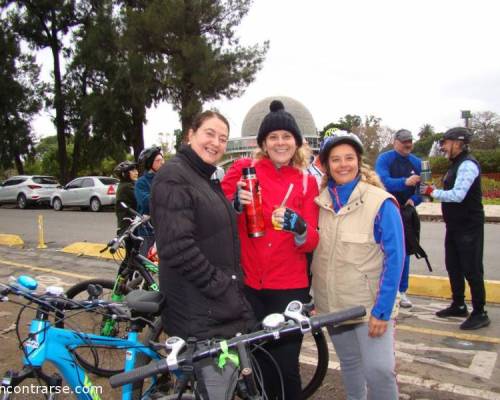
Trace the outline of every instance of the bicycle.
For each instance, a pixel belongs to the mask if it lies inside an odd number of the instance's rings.
[[[135,217],[128,229],[120,236],[110,241],[102,251],[109,249],[111,253],[115,254],[119,247],[128,239],[132,242],[130,255],[121,263],[115,280],[93,279],[81,282],[68,289],[65,294],[70,298],[77,298],[86,294],[88,285],[101,285],[104,290],[103,295],[113,301],[120,301],[129,290],[137,288],[140,283],[144,282],[143,289],[158,290],[158,286],[154,281],[154,276],[158,271],[158,267],[146,258],[139,254],[141,239],[133,234],[137,227],[148,221],[150,217],[143,217],[134,210],[129,208]],[[301,360],[300,369],[302,384],[302,395],[304,399],[309,398],[321,385],[326,375],[328,369],[329,359],[327,340],[323,332],[322,330],[305,333],[301,351]],[[107,349],[103,347],[91,349],[81,348],[77,354],[78,361],[89,371],[101,376],[109,377],[122,371],[116,366],[121,364],[116,361],[117,355],[115,349]],[[118,336],[120,332],[126,331],[127,327],[119,327],[117,321],[104,318],[98,321],[94,321],[89,328],[98,327],[98,334],[109,336]],[[143,339],[144,343],[166,341],[166,336],[163,332],[161,318],[157,318],[152,327],[147,330]],[[140,363],[146,364],[149,360],[140,357]],[[128,207],[123,202],[122,207]]]
[[[22,371],[8,371],[1,381],[3,400],[11,399],[17,388],[27,379],[36,379],[40,387],[46,388],[41,393],[48,394],[47,398],[55,399],[57,394],[63,393],[62,378],[66,382],[79,400],[100,400],[99,386],[93,385],[85,370],[76,359],[74,352],[81,346],[107,346],[125,351],[124,371],[131,371],[136,364],[138,355],[144,353],[149,359],[158,360],[162,357],[155,349],[141,343],[138,339],[138,335],[154,316],[158,315],[164,297],[158,292],[137,290],[127,294],[124,303],[107,302],[96,298],[88,300],[77,301],[64,297],[62,288],[48,287],[46,293],[38,294],[33,291],[38,287],[35,279],[23,275],[12,284],[0,284],[0,298],[4,301],[8,300],[7,295],[13,294],[29,301],[28,305],[21,303],[22,307],[18,316],[19,322],[22,312],[28,307],[35,309],[36,313],[30,324],[29,335],[22,341],[17,323],[16,332],[24,354]],[[128,320],[131,326],[126,339],[96,335],[66,328],[60,328],[50,322],[51,314],[57,314],[57,318],[69,322],[63,315],[67,310],[105,314],[117,320]],[[143,391],[143,383],[135,385],[126,385],[122,390],[122,400],[137,400],[147,396],[151,388]],[[42,369],[47,362],[51,362],[60,373],[46,374]],[[30,307],[33,302],[37,307]],[[155,385],[154,379],[150,387]]]
[[[232,399],[235,395],[244,400],[261,400],[266,398],[260,388],[264,387],[258,369],[252,359],[249,346],[272,340],[278,340],[282,337],[294,334],[316,331],[327,325],[337,325],[348,320],[359,318],[367,314],[363,306],[356,307],[318,316],[308,317],[304,314],[304,306],[298,301],[291,301],[283,314],[272,314],[266,317],[262,324],[265,329],[217,342],[201,342],[196,344],[194,350],[188,346],[184,340],[178,337],[171,337],[165,343],[164,348],[170,350],[168,356],[161,360],[152,362],[135,370],[114,375],[109,381],[112,387],[116,388],[123,385],[141,382],[145,379],[166,373],[175,374],[181,378],[181,384],[179,390],[175,393],[161,398],[165,400],[173,399],[186,400],[199,399],[196,387],[197,381],[195,376],[186,377],[193,369],[193,364],[203,359],[220,357],[221,354],[233,360],[239,374],[233,393],[227,393],[227,398]],[[185,393],[188,381],[192,383],[190,388],[193,393]],[[232,350],[236,350],[232,358],[227,355]],[[180,356],[182,349],[189,349]],[[289,318],[286,322],[285,317]]]
[[[158,272],[158,266],[145,257],[139,254],[139,249],[142,239],[134,235],[134,231],[142,224],[148,223],[150,216],[142,216],[134,210],[130,209],[135,215],[129,227],[119,236],[111,240],[101,252],[108,250],[114,255],[124,243],[130,243],[130,247],[126,245],[127,253],[120,265],[115,280],[95,278],[80,282],[67,289],[66,296],[71,299],[84,299],[88,297],[87,290],[89,286],[96,285],[103,288],[101,298],[114,302],[121,302],[129,292],[140,288],[146,290],[158,291],[159,289],[154,277]],[[116,367],[116,352],[101,346],[100,348],[88,349],[80,348],[76,356],[81,365],[89,371],[101,376],[108,377],[122,371]],[[106,316],[96,314],[87,316],[85,330],[104,336],[117,337],[128,331],[127,321],[121,322]],[[96,358],[94,354],[101,354]]]

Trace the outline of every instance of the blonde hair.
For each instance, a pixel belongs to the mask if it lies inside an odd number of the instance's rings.
[[[297,148],[291,160],[291,165],[299,170],[303,170],[307,168],[309,164],[310,157],[312,152],[309,146],[305,142],[302,146]],[[266,158],[269,159],[268,153],[259,147],[253,152],[252,157],[257,160]]]

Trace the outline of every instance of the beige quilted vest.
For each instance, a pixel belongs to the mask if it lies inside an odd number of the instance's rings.
[[[385,200],[393,197],[384,190],[360,181],[351,195],[347,204],[342,207],[337,214],[332,208],[332,200],[326,187],[314,201],[320,206],[319,221],[319,244],[314,253],[312,268],[313,278],[312,284],[315,306],[319,313],[331,312],[344,308],[357,305],[365,305],[367,312],[367,320],[376,298],[383,264],[384,255],[376,241],[373,234],[375,218],[380,207]],[[392,318],[397,314],[397,300],[392,313]]]

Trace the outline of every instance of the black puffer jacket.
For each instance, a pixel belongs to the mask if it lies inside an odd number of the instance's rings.
[[[230,337],[237,333],[246,331],[254,322],[250,306],[246,300],[241,289],[242,281],[242,272],[239,262],[240,250],[234,211],[222,192],[219,183],[210,181],[210,177],[216,168],[203,162],[191,148],[184,146],[176,156],[168,162],[157,174],[153,183],[151,202],[151,212],[160,260],[160,289],[167,297],[167,305],[162,315],[164,328],[168,334],[185,338],[192,336],[201,339],[216,337]]]
[[[135,196],[134,191],[135,182],[131,181],[121,181],[118,186],[116,194],[115,214],[117,216],[118,234],[120,234],[126,230],[131,223],[129,220],[123,218],[133,218],[134,214],[126,208],[121,206],[121,202],[123,202],[130,208],[137,210],[137,204]]]

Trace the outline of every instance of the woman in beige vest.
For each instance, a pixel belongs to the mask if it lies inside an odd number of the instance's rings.
[[[337,130],[332,137],[325,139],[320,152],[320,160],[326,172],[320,194],[315,200],[320,208],[319,225],[320,241],[313,258],[313,289],[316,308],[320,314],[356,305],[364,305],[368,311],[366,319],[351,321],[329,331],[340,362],[347,399],[363,399],[394,400],[399,397],[395,374],[394,337],[394,319],[397,309],[396,299],[405,255],[403,228],[396,200],[385,191],[377,175],[362,163],[363,146],[357,135]]]

